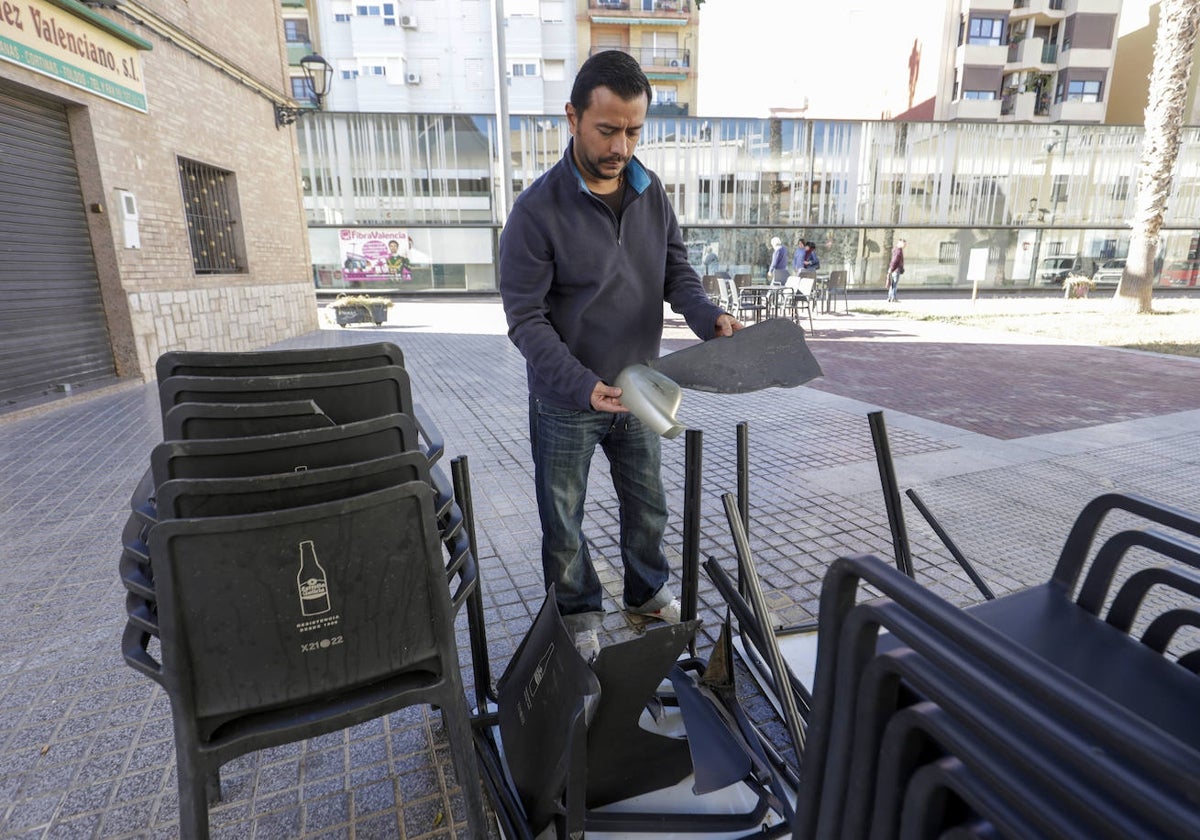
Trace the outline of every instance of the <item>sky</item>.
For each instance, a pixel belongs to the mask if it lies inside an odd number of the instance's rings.
[[[753,0],[706,0],[700,10],[698,114],[706,116],[767,117],[771,108],[802,108],[807,99],[809,117],[836,119],[877,119],[890,104],[898,112],[907,99],[908,64],[915,36],[929,43],[921,64],[920,81],[932,89],[938,62],[935,53],[945,19],[945,0]]]
[[[698,116],[768,117],[772,108],[801,108],[808,102],[807,117],[833,119],[879,119],[886,109],[893,114],[906,110],[910,59],[914,54],[914,38],[920,50],[916,103],[934,96],[946,21],[947,0],[705,0],[700,10]],[[1149,0],[1123,0],[1119,30],[1121,34],[1146,24]]]

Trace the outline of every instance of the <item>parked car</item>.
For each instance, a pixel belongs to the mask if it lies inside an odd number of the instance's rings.
[[[1104,286],[1113,287],[1117,286],[1124,272],[1127,259],[1121,258],[1104,260],[1093,276],[1093,282],[1097,287]]]
[[[1090,275],[1090,267],[1091,261],[1078,256],[1056,256],[1046,258],[1041,261],[1037,275],[1038,282],[1047,285],[1061,285],[1068,275],[1073,274]]]
[[[1168,286],[1193,286],[1200,285],[1200,261],[1178,261],[1166,265],[1161,273],[1161,284]]]

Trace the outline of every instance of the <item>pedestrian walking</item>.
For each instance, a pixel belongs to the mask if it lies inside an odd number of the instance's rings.
[[[904,249],[906,245],[906,240],[902,238],[897,240],[893,249],[888,268],[887,286],[888,290],[887,297],[888,302],[897,302],[896,292],[899,281],[904,272]]]

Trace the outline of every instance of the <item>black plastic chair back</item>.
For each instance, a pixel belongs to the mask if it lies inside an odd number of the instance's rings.
[[[312,399],[295,401],[254,403],[211,403],[187,402],[176,404],[166,411],[163,420],[163,440],[243,437],[328,427],[335,424]]]
[[[401,348],[390,342],[376,342],[367,344],[316,348],[255,351],[251,352],[171,351],[162,354],[156,362],[156,375],[159,383],[172,376],[256,376],[354,370],[393,365],[403,367],[404,360]]]
[[[346,423],[394,413],[412,414],[413,404],[408,373],[403,367],[387,366],[367,369],[322,373],[307,373],[271,376],[221,377],[173,376],[159,382],[160,403],[164,416],[172,406],[185,402],[218,403],[256,403],[311,399],[336,423]]]
[[[171,701],[178,757],[182,836],[205,837],[207,830],[206,780],[224,763],[248,752],[336,731],[413,704],[430,704],[442,710],[473,836],[487,836],[431,490],[425,483],[413,482],[351,498],[276,512],[160,522],[150,533],[161,635],[161,681]]]
[[[417,432],[413,418],[402,414],[391,415],[323,429],[242,438],[169,441],[158,444],[150,455],[155,487],[172,478],[223,478],[264,475],[344,465],[415,450],[417,446]]]
[[[236,478],[196,478],[167,480],[158,489],[158,509],[160,521],[165,519],[240,515],[311,505],[350,497],[413,481],[430,484],[430,473],[427,461],[420,452],[405,452],[350,464],[295,472]]]

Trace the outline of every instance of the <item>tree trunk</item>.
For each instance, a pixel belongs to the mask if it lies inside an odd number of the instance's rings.
[[[1127,262],[1114,298],[1122,308],[1141,313],[1150,313],[1154,276],[1154,262],[1160,246],[1160,230],[1172,185],[1173,175],[1179,149],[1192,55],[1200,22],[1200,0],[1162,0],[1145,116],[1145,129],[1133,224]]]

